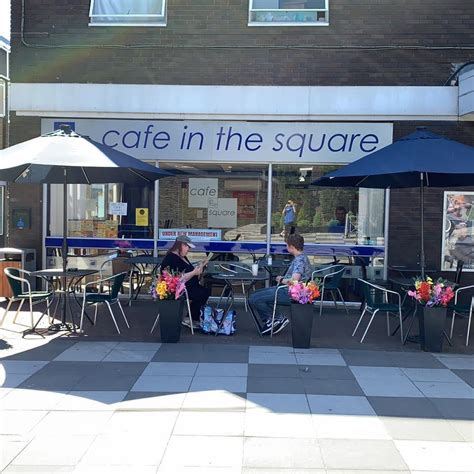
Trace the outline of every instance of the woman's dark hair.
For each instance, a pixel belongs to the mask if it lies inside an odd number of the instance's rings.
[[[286,241],[287,245],[291,245],[294,247],[299,251],[303,251],[304,247],[304,238],[302,235],[298,234],[289,234]]]
[[[184,245],[187,245],[183,242],[177,241],[176,240],[166,254],[168,254],[172,252],[176,252],[176,250],[181,257],[181,250]]]

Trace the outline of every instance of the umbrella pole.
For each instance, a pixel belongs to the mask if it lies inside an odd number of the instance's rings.
[[[63,294],[62,323],[64,327],[66,325],[67,317],[68,294],[66,273],[67,265],[67,255],[68,251],[67,234],[67,170],[68,169],[64,168],[63,197],[63,231],[62,254],[62,268],[63,272],[62,281]]]
[[[421,248],[420,257],[421,275],[424,280],[425,274],[425,260],[424,237],[424,174],[420,172],[420,209],[421,231]]]

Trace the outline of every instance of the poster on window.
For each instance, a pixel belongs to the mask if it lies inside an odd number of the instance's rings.
[[[216,207],[208,207],[208,226],[211,228],[237,228],[237,199],[229,198],[218,198]]]
[[[232,196],[237,199],[237,215],[239,219],[255,219],[256,215],[256,193],[252,191],[233,191]]]
[[[447,271],[451,270],[455,271],[459,261],[463,263],[463,271],[474,271],[474,192],[452,191],[446,191],[444,195],[443,231],[442,256],[441,269]]]

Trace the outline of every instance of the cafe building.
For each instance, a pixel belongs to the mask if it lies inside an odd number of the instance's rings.
[[[446,67],[437,67],[433,58],[423,52],[427,38],[439,36],[423,25],[409,33],[416,52],[399,45],[396,56],[378,51],[378,35],[385,27],[384,13],[373,7],[374,31],[365,26],[367,43],[376,53],[357,48],[348,55],[343,48],[320,51],[310,35],[328,35],[354,45],[361,39],[342,30],[349,13],[337,7],[331,15],[331,2],[324,1],[317,7],[301,6],[298,12],[281,12],[297,8],[257,8],[258,0],[218,9],[203,5],[195,14],[163,1],[159,19],[150,17],[148,24],[123,23],[123,15],[112,16],[93,8],[106,2],[80,0],[79,6],[61,11],[47,1],[25,10],[13,4],[13,25],[22,33],[13,43],[10,113],[13,144],[66,125],[79,133],[171,172],[175,175],[141,187],[118,183],[68,186],[68,239],[78,255],[101,254],[120,247],[162,253],[179,233],[187,233],[197,244],[196,252],[230,253],[244,257],[286,253],[283,209],[289,200],[294,203],[294,220],[288,230],[305,236],[306,250],[315,262],[339,260],[353,264],[347,276],[355,279],[363,269],[370,278],[383,278],[389,264],[413,265],[419,261],[419,203],[417,190],[383,190],[315,187],[310,184],[320,176],[386,146],[420,126],[473,145],[474,79],[469,67],[458,69],[469,60],[462,47],[468,43],[461,27],[456,50],[432,50]],[[9,240],[37,248],[43,262],[53,266],[62,235],[62,188],[58,185],[44,185],[26,195],[20,186],[12,186],[8,225]],[[426,191],[427,264],[451,272],[449,248],[452,243],[443,231],[448,199],[444,189]],[[195,29],[194,19],[211,22],[207,26],[225,48],[217,53],[202,30]],[[418,74],[408,74],[404,62],[408,55],[416,56],[423,65]],[[20,228],[12,219],[15,208],[27,209],[28,226]],[[196,42],[181,49],[186,27],[197,37]],[[268,47],[287,42],[290,34],[295,47],[288,51]],[[462,17],[454,12],[448,16],[453,25],[462,25]],[[242,43],[254,38],[255,49],[244,48]],[[403,22],[407,12],[397,12],[393,20]],[[47,31],[46,37],[27,35],[39,29]],[[227,44],[230,27],[238,44]],[[157,53],[148,45],[168,43]],[[394,29],[389,44],[400,44]],[[469,190],[455,190],[470,201]],[[146,44],[139,35],[145,31],[150,36]],[[461,71],[445,84],[453,69]],[[357,64],[368,64],[362,74]],[[126,42],[116,31],[129,35]],[[185,28],[178,19],[188,18]],[[25,237],[25,228],[34,230]],[[72,40],[82,42],[73,48]]]

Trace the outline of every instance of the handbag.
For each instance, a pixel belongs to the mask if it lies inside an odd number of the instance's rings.
[[[210,305],[206,305],[201,309],[200,318],[200,324],[202,332],[208,334],[221,334],[229,336],[234,334],[236,330],[235,324],[236,314],[235,310],[231,309],[224,315],[224,310],[220,308],[214,308]]]

